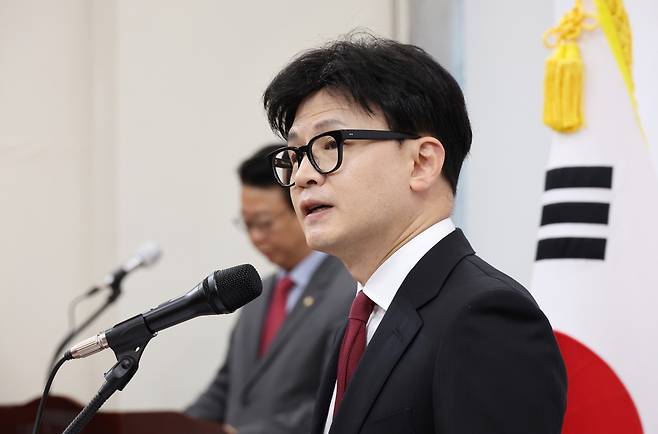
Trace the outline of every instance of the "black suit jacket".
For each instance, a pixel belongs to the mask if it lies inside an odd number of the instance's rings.
[[[331,434],[403,434],[407,433],[476,434],[481,433],[560,434],[566,401],[566,372],[550,324],[526,289],[476,256],[461,231],[456,230],[438,243],[418,262],[405,279],[366,349],[332,424]],[[322,433],[335,382],[340,335],[337,337],[333,355],[324,374],[314,415],[312,433]]]

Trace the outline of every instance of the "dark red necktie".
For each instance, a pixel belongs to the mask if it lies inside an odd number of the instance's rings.
[[[336,397],[334,407],[334,416],[339,407],[346,389],[351,380],[366,347],[367,333],[366,325],[374,306],[374,302],[368,298],[364,292],[360,291],[353,302],[350,310],[348,323],[340,349],[337,372],[337,384]]]
[[[263,324],[258,354],[260,358],[265,354],[284,321],[286,314],[286,306],[288,295],[295,283],[286,275],[277,282],[274,289],[267,316]]]

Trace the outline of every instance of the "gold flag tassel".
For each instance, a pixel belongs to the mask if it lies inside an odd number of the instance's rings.
[[[561,132],[573,132],[580,128],[584,123],[583,108],[583,84],[584,76],[582,59],[576,41],[583,30],[591,30],[597,27],[593,15],[584,12],[581,0],[576,0],[575,6],[562,17],[558,25],[546,31],[543,36],[544,45],[548,48],[554,48],[553,54],[546,60],[545,67],[544,92],[544,123],[555,130]]]

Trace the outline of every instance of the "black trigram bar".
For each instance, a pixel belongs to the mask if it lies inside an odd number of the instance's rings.
[[[609,211],[610,207],[609,203],[587,202],[564,202],[562,203],[547,204],[543,208],[541,222],[541,226],[557,223],[581,223],[604,224],[608,224]]]
[[[600,238],[550,238],[539,240],[536,257],[536,261],[548,259],[582,259],[605,260],[605,255],[606,239]]]
[[[606,166],[586,166],[584,167],[565,167],[548,170],[546,174],[545,190],[564,188],[612,188],[612,167]]]

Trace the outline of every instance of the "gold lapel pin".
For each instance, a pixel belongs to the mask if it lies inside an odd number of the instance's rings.
[[[313,305],[315,301],[313,296],[305,296],[303,299],[303,305],[308,308],[309,307]]]

